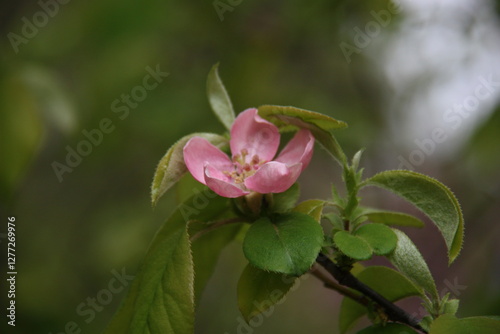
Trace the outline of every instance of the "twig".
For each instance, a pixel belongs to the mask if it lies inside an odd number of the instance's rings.
[[[416,318],[410,315],[405,311],[391,302],[375,291],[360,281],[349,272],[341,270],[337,265],[324,254],[320,253],[315,261],[326,269],[340,284],[348,287],[360,292],[364,295],[383,308],[389,320],[405,324],[424,333],[428,332],[419,325],[419,319]]]
[[[370,300],[368,298],[361,294],[356,293],[352,290],[344,286],[339,284],[323,273],[316,264],[311,268],[310,273],[324,283],[324,286],[333,290],[337,292],[346,297],[350,298],[364,306],[368,306],[370,304]]]

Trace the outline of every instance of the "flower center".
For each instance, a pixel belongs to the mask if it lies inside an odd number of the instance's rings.
[[[234,169],[233,171],[224,171],[224,174],[232,178],[235,183],[239,184],[243,183],[246,178],[251,176],[266,162],[260,159],[258,155],[254,155],[247,163],[247,158],[249,154],[247,150],[243,149],[240,153],[235,155],[232,160],[233,161]]]

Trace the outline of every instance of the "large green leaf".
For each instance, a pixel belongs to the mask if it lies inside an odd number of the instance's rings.
[[[442,315],[433,322],[430,328],[430,334],[496,334],[500,333],[500,320],[490,317],[474,317],[459,319],[451,315]]]
[[[399,212],[387,211],[369,208],[362,208],[362,215],[368,217],[366,218],[374,223],[379,223],[388,225],[393,226],[397,226],[416,227],[420,228],[424,226],[424,223],[419,219],[411,215]]]
[[[218,74],[218,68],[219,64],[214,65],[209,73],[207,80],[207,94],[210,105],[215,114],[226,128],[226,129],[230,130],[235,118],[235,113],[231,101],[227,92]]]
[[[122,305],[111,321],[104,334],[144,334],[159,333],[188,334],[193,333],[194,319],[194,293],[193,289],[194,279],[193,262],[191,253],[187,222],[191,220],[208,221],[216,218],[227,210],[229,200],[218,196],[214,196],[208,190],[194,196],[182,204],[167,220],[155,237]],[[197,205],[200,195],[210,199],[204,207]],[[186,211],[186,207],[194,209]]]
[[[359,280],[367,285],[390,301],[393,302],[412,296],[417,296],[423,294],[423,291],[415,285],[407,278],[396,271],[387,267],[381,266],[372,266],[365,269],[356,275]],[[367,313],[367,308],[351,299],[346,297],[341,304],[339,318],[339,326],[341,334],[345,333],[360,318]]]
[[[242,223],[225,225],[204,234],[192,241],[192,252],[195,274],[194,288],[195,298],[195,305],[197,305],[208,281],[212,275],[221,251],[232,241],[236,238],[242,228]],[[205,223],[197,222],[190,225],[190,236],[192,237],[207,227]]]
[[[439,297],[435,283],[431,273],[423,257],[417,248],[407,235],[399,230],[393,229],[398,238],[398,242],[394,251],[389,255],[387,257],[399,271],[405,275],[417,285],[423,288],[432,296],[434,300],[439,300]]]
[[[256,221],[252,224],[245,237],[243,245],[243,250],[250,263],[263,270],[298,276],[308,271],[315,261],[323,242],[323,231],[320,225],[310,216],[302,213],[294,212],[279,215],[275,215],[270,218],[264,217]]]
[[[360,331],[356,333],[358,334],[418,334],[418,332],[407,326],[400,324],[393,323],[389,323],[384,326],[379,325],[371,326]]]
[[[193,133],[182,138],[173,145],[169,149],[159,163],[154,174],[153,181],[151,188],[151,193],[152,205],[155,206],[160,197],[182,177],[187,172],[187,168],[184,161],[183,153],[183,149],[187,142],[192,138],[198,136],[206,139],[217,147],[224,147],[227,143],[227,139],[219,135],[210,133]]]
[[[248,264],[244,270],[239,280],[237,289],[238,297],[238,306],[244,318],[247,322],[253,317],[261,313],[268,312],[272,312],[274,305],[280,302],[294,284],[296,279],[295,277],[291,277],[284,274],[264,271]]]
[[[328,131],[347,127],[347,123],[335,119],[326,115],[319,113],[289,106],[263,105],[258,108],[260,116],[269,120],[276,124],[279,127],[288,125],[292,125],[309,128],[313,125],[320,129]]]
[[[346,157],[337,141],[330,131],[333,130],[347,127],[346,123],[323,114],[293,107],[287,106],[264,105],[258,108],[260,116],[272,122],[282,129],[286,130],[291,127],[308,128],[319,143],[335,158],[342,163],[346,162]]]
[[[438,181],[425,175],[411,171],[403,170],[395,170],[382,172],[365,181],[367,185],[372,185],[387,189],[402,197],[412,203],[429,217],[437,226],[444,238],[448,249],[449,263],[451,264],[458,255],[461,249],[463,240],[463,216],[458,201],[452,192],[444,185]]]

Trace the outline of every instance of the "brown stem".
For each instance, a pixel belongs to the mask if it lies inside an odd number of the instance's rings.
[[[315,261],[318,263],[324,268],[342,285],[346,286],[362,293],[364,296],[369,298],[383,309],[389,320],[407,325],[424,333],[428,332],[419,325],[419,319],[416,318],[408,314],[407,312],[400,308],[360,281],[349,272],[341,270],[333,261],[324,254],[320,253]]]
[[[323,273],[316,264],[311,268],[310,273],[324,283],[324,286],[333,290],[337,292],[346,297],[350,298],[364,306],[368,306],[370,304],[370,300],[363,295],[354,292],[350,289],[344,286],[339,284]]]

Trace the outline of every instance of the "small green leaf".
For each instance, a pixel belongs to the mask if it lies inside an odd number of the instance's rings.
[[[391,191],[412,203],[429,217],[437,226],[444,238],[448,249],[449,263],[451,264],[456,258],[461,250],[463,239],[463,216],[458,201],[452,192],[444,185],[438,181],[425,175],[410,171],[404,170],[394,170],[379,173],[366,181],[366,185],[374,185]]]
[[[183,153],[183,149],[187,142],[192,138],[198,136],[206,139],[214,145],[220,147],[227,145],[227,139],[219,135],[210,133],[194,133],[182,138],[171,147],[160,161],[155,172],[151,189],[151,193],[152,205],[155,206],[160,197],[182,177],[187,172],[187,168],[184,161]]]
[[[307,200],[300,203],[291,211],[296,212],[298,212],[306,214],[310,216],[319,222],[322,216],[323,208],[325,204],[325,201],[321,200],[311,199],[312,200]]]
[[[300,194],[299,184],[297,182],[284,192],[272,194],[273,198],[273,202],[271,207],[271,211],[277,213],[284,213],[290,211],[295,205],[299,198]]]
[[[354,171],[358,171],[359,167],[359,165],[361,158],[362,154],[364,151],[364,149],[361,149],[355,154],[352,160],[352,164],[351,164]]]
[[[347,127],[346,123],[316,112],[306,110],[293,107],[285,106],[265,105],[258,108],[260,116],[272,122],[283,130],[288,130],[296,127],[309,129],[319,143],[335,158],[342,164],[346,161],[345,154],[337,141],[330,131],[333,130]]]
[[[275,304],[279,303],[295,283],[296,278],[282,274],[271,272],[266,272],[248,264],[245,268],[239,280],[237,290],[239,308],[244,318],[248,322],[253,317],[269,310],[271,312]]]
[[[368,208],[363,208],[361,215],[365,216],[374,223],[379,223],[388,225],[393,226],[398,226],[415,227],[420,228],[424,226],[424,223],[419,219],[411,215],[406,214],[398,212],[386,211]]]
[[[423,294],[423,291],[415,285],[407,278],[398,272],[390,268],[383,266],[374,266],[365,268],[355,276],[361,281],[390,301],[394,302],[412,296],[418,296]],[[349,298],[344,298],[341,304],[339,318],[339,326],[341,334],[345,333],[348,329],[352,327],[357,320],[367,313],[367,308],[360,304]]]
[[[331,213],[326,213],[322,216],[326,219],[331,223],[334,230],[338,230],[339,231],[344,229],[344,222],[339,214],[334,212],[329,212]]]
[[[430,330],[430,334],[469,334],[473,333],[484,334],[496,334],[500,333],[500,320],[482,316],[458,319],[452,315],[446,314],[437,318],[432,324]]]
[[[190,334],[194,332],[194,294],[193,290],[194,274],[187,224],[190,220],[208,221],[228,210],[228,199],[213,195],[210,191],[206,191],[192,197],[181,205],[167,220],[156,235],[154,239],[122,305],[112,319],[105,332],[107,334],[123,333],[128,334],[163,333]],[[201,197],[209,199],[204,206],[198,205]]]
[[[284,214],[272,216],[271,218],[263,217],[253,223],[247,233],[243,245],[243,250],[246,257],[253,265],[263,270],[292,275],[299,276],[307,272],[314,263],[323,243],[323,231],[318,222],[308,215],[296,212],[293,212]]]
[[[231,101],[227,92],[218,74],[218,68],[219,64],[214,65],[209,73],[207,80],[207,94],[210,105],[215,114],[221,122],[226,128],[226,129],[230,130],[235,118],[235,113]]]
[[[362,226],[355,231],[354,235],[362,239],[368,243],[373,250],[376,255],[384,255],[388,254],[394,250],[397,244],[398,239],[392,229],[382,224],[371,223]]]
[[[214,270],[221,251],[232,241],[233,241],[242,229],[242,224],[229,224],[217,228],[217,229],[204,234],[192,242],[192,250],[195,274],[194,288],[195,296],[195,304],[197,306],[206,285]],[[206,228],[206,224],[199,222],[195,224],[190,224],[189,233],[191,238],[204,227]]]
[[[459,308],[459,302],[461,302],[457,299],[450,299],[452,300],[447,300],[443,308],[443,314],[449,314],[454,316],[457,312]]]
[[[439,300],[439,297],[435,283],[431,273],[423,257],[417,248],[406,234],[398,230],[393,229],[398,238],[397,246],[393,252],[387,256],[388,258],[399,271],[405,275],[416,284],[426,290],[432,296],[435,301]]]
[[[351,258],[357,260],[367,260],[371,258],[373,253],[372,249],[368,243],[363,239],[351,234],[346,231],[338,231],[334,236],[334,242],[337,247],[342,253]]]
[[[418,334],[418,332],[407,326],[400,324],[393,323],[389,323],[384,326],[378,325],[371,326],[360,331],[356,333],[358,334]]]

